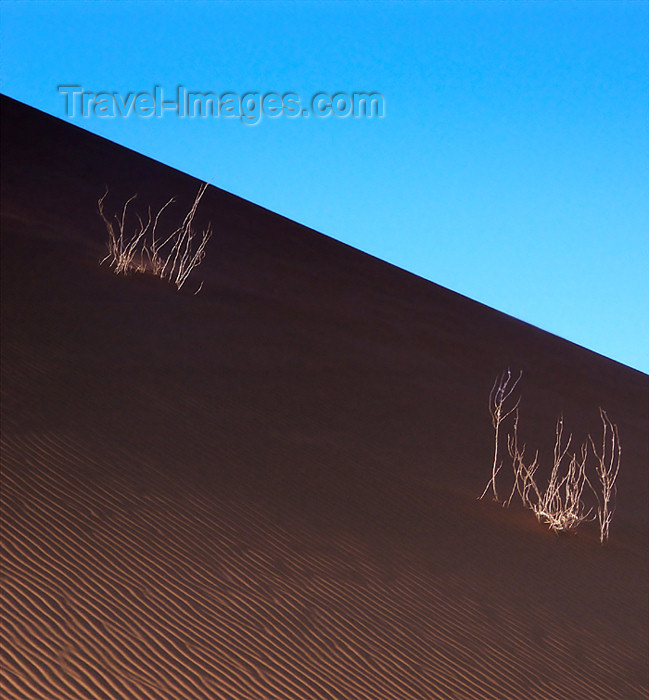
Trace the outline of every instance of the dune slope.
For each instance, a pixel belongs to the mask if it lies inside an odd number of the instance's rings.
[[[150,276],[115,277],[105,264],[106,232],[96,210],[106,185],[114,212],[135,192],[140,211],[178,197],[169,222],[179,223],[200,184],[188,176],[4,97],[2,101],[2,690],[6,698],[291,699],[637,699],[649,697],[647,606],[648,377],[458,295],[211,186],[197,212],[197,224],[215,229],[204,261],[183,291]],[[477,500],[490,475],[493,441],[487,398],[495,375],[506,366],[524,370],[521,431],[547,465],[560,412],[578,440],[599,430],[598,407],[604,407],[619,427],[623,448],[617,507],[608,544],[600,547],[596,526],[588,524],[572,536],[556,537],[522,509]]]

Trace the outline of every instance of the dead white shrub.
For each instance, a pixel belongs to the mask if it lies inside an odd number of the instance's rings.
[[[610,421],[606,412],[600,408],[600,416],[603,426],[601,447],[599,453],[590,435],[589,438],[595,458],[595,468],[601,487],[601,496],[594,488],[593,490],[598,501],[597,515],[600,528],[600,541],[603,542],[608,539],[610,522],[615,509],[615,498],[617,489],[615,484],[619,470],[621,457],[621,446],[617,426]]]
[[[125,225],[128,208],[130,204],[138,195],[135,195],[125,202],[120,218],[115,214],[112,221],[105,215],[103,205],[108,193],[108,187],[105,192],[98,202],[99,213],[107,228],[108,234],[108,253],[101,263],[109,261],[116,274],[127,274],[132,271],[139,271],[140,265],[136,259],[142,247],[142,240],[146,235],[150,222],[150,209],[149,213],[149,221],[145,224],[138,215],[139,227],[130,235],[125,234]]]
[[[212,235],[211,224],[200,235],[193,229],[193,220],[198,206],[208,184],[202,182],[191,208],[180,225],[162,241],[157,234],[158,224],[162,213],[176,200],[172,197],[158,211],[154,218],[149,207],[146,222],[140,215],[136,214],[138,224],[132,233],[127,233],[127,217],[129,206],[138,195],[133,195],[123,206],[120,216],[114,215],[111,220],[104,212],[104,201],[108,194],[108,189],[98,201],[98,211],[108,231],[108,253],[101,263],[108,261],[116,274],[128,274],[132,272],[149,272],[173,283],[179,291],[184,285],[193,269],[201,263],[205,256],[205,247]],[[196,292],[200,291],[202,282]]]
[[[491,488],[497,501],[496,478],[502,465],[497,459],[500,425],[505,417],[514,414],[512,431],[507,435],[507,448],[513,464],[514,482],[510,495],[504,505],[509,505],[517,492],[522,504],[534,512],[538,520],[546,524],[555,532],[572,531],[583,522],[597,518],[600,526],[600,539],[602,543],[608,539],[610,522],[614,512],[615,482],[619,471],[621,450],[617,426],[611,422],[606,412],[599,408],[603,429],[601,448],[597,449],[590,434],[577,452],[569,452],[573,434],[564,440],[564,428],[563,417],[559,418],[556,425],[552,467],[546,488],[540,488],[536,479],[538,467],[538,450],[529,464],[525,460],[525,443],[520,447],[518,432],[520,396],[508,410],[506,406],[522,374],[511,384],[512,375],[509,369],[496,378],[490,397],[490,409],[495,436],[494,459],[491,478],[481,497]],[[594,471],[599,480],[600,490],[595,488],[588,476],[589,444],[595,459]],[[591,516],[593,509],[588,507],[584,499],[584,492],[586,484],[593,491],[598,503],[596,516]]]
[[[589,483],[586,474],[586,465],[588,453],[586,442],[581,446],[579,457],[576,453],[568,454],[572,438],[571,434],[563,446],[563,418],[559,417],[556,426],[553,466],[545,491],[540,491],[533,482],[532,487],[537,501],[532,504],[532,509],[540,522],[545,522],[554,532],[570,531],[589,518],[592,508],[587,510],[582,497],[585,485]],[[562,467],[567,461],[567,468]]]
[[[489,397],[489,406],[495,435],[494,446],[494,454],[492,468],[492,476],[479,499],[483,499],[491,486],[494,501],[499,501],[496,486],[496,477],[502,466],[498,459],[500,427],[504,420],[514,412],[517,423],[518,409],[521,397],[517,399],[511,407],[506,406],[522,376],[522,370],[512,384],[512,373],[508,367],[494,382]]]
[[[534,497],[535,495],[538,501],[539,494],[534,478],[538,465],[538,449],[534,458],[528,466],[525,462],[525,452],[526,446],[519,447],[518,438],[518,410],[514,422],[513,432],[507,436],[507,441],[508,451],[512,459],[514,474],[514,483],[509,497],[505,504],[509,505],[516,492],[518,493],[524,506],[528,507],[532,509],[535,502]]]

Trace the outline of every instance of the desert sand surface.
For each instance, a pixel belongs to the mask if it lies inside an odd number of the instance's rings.
[[[2,105],[2,697],[43,699],[386,700],[434,699],[633,700],[649,697],[648,641],[648,464],[647,376],[433,284],[218,189],[210,186],[198,208],[196,222],[214,229],[204,261],[181,291],[151,275],[117,276],[98,261],[106,254],[106,232],[96,203],[108,184],[107,207],[116,212],[135,192],[140,212],[177,197],[169,218],[175,225],[191,205],[199,183],[193,178],[3,96]],[[562,413],[576,440],[598,433],[600,405],[618,425],[623,452],[610,540],[602,547],[596,523],[585,524],[572,535],[556,536],[519,505],[507,508],[479,496],[490,477],[494,441],[487,400],[495,376],[507,366],[522,370],[521,435],[546,467],[551,458],[556,418]]]

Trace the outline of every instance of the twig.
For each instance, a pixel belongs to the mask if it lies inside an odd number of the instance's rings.
[[[489,405],[494,431],[494,453],[491,478],[480,497],[481,500],[492,487],[494,501],[499,501],[496,486],[496,477],[502,466],[502,462],[498,462],[500,424],[512,413],[516,412],[516,422],[521,398],[520,396],[511,408],[507,408],[506,404],[514,391],[522,376],[522,369],[512,384],[512,371],[508,368],[494,381],[489,398]]]
[[[596,460],[595,469],[598,476],[602,490],[601,499],[597,491],[593,490],[598,501],[597,515],[600,528],[600,539],[602,543],[608,539],[610,523],[615,510],[615,497],[617,492],[616,481],[619,470],[621,457],[621,446],[617,426],[610,421],[606,412],[600,408],[600,416],[603,427],[601,450],[599,453],[591,437],[589,438]]]

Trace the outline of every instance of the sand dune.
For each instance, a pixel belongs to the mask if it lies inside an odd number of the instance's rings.
[[[647,508],[649,447],[646,407],[649,378],[372,258],[213,187],[207,191],[196,218],[214,224],[206,259],[192,279],[205,284],[197,297],[150,277],[117,278],[104,265],[105,233],[95,208],[107,182],[116,203],[139,191],[139,201],[160,205],[172,195],[191,203],[198,184],[189,177],[3,97],[2,102],[2,696],[29,699],[170,698],[242,700],[283,699],[632,699],[649,697]],[[596,526],[589,523],[572,536],[556,537],[525,511],[476,500],[489,477],[493,442],[486,400],[495,374],[507,365],[524,369],[523,435],[547,460],[560,411],[578,436],[598,429],[598,406],[606,408],[618,425],[624,449],[610,542],[601,547]]]

